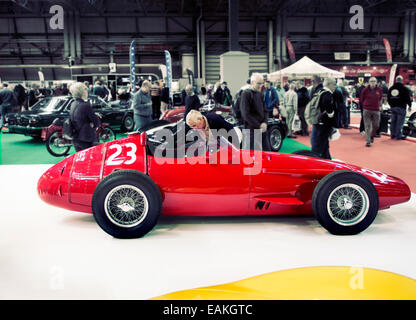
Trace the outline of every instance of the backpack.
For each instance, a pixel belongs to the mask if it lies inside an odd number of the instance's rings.
[[[75,135],[76,135],[77,131],[75,126],[71,118],[71,114],[70,113],[69,117],[64,120],[63,125],[63,138],[68,140],[72,140]],[[79,104],[77,104],[74,108],[73,114],[75,114],[76,109],[78,108]],[[71,106],[71,110],[74,103],[78,103],[75,101],[74,101]]]
[[[310,101],[306,106],[304,115],[305,117],[306,122],[310,125],[318,124],[320,118],[322,114],[322,113],[319,107],[320,100],[321,94],[328,90],[323,89],[318,92],[315,92],[312,97]]]

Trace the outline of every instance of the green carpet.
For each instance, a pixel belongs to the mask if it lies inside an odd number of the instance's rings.
[[[49,154],[43,141],[34,139],[33,138],[18,134],[14,134],[2,133],[0,137],[1,148],[0,153],[0,164],[7,165],[36,164],[56,164],[64,158],[62,157],[55,157]],[[310,150],[310,148],[292,139],[285,139],[280,152],[283,153],[291,153],[298,150],[306,149]],[[127,134],[117,133],[117,138],[122,138],[127,136]],[[70,152],[72,155],[75,151],[72,147]]]

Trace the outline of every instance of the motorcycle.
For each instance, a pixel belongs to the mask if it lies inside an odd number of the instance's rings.
[[[50,154],[56,157],[64,156],[68,155],[69,151],[72,146],[72,139],[64,135],[63,129],[63,125],[64,119],[56,118],[50,126],[42,129],[41,137],[43,141],[46,141],[46,148]],[[99,143],[103,143],[115,140],[116,136],[115,132],[111,129],[109,123],[101,123],[96,130],[97,138]]]

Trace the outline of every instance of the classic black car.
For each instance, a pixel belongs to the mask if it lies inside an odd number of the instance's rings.
[[[47,127],[57,118],[64,119],[69,116],[69,111],[73,98],[70,96],[57,96],[55,97],[46,97],[37,102],[30,110],[18,113],[10,113],[5,116],[5,121],[10,133],[15,133],[22,134],[34,137],[41,137],[42,128]],[[124,131],[130,131],[134,129],[134,124],[133,111],[128,105],[118,104],[109,104],[97,96],[91,95],[87,98],[95,112],[102,115],[102,121],[110,124],[112,129]]]

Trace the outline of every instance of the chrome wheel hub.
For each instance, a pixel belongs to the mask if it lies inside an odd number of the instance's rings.
[[[369,209],[369,199],[367,194],[363,188],[355,184],[343,184],[334,189],[329,196],[327,203],[327,210],[332,220],[341,225],[348,226],[357,224],[363,220],[367,214]]]
[[[105,213],[110,221],[115,225],[126,228],[130,228],[139,225],[144,220],[147,215],[149,207],[148,205],[148,201],[143,191],[136,187],[131,185],[120,185],[111,190],[107,195],[104,202]]]

